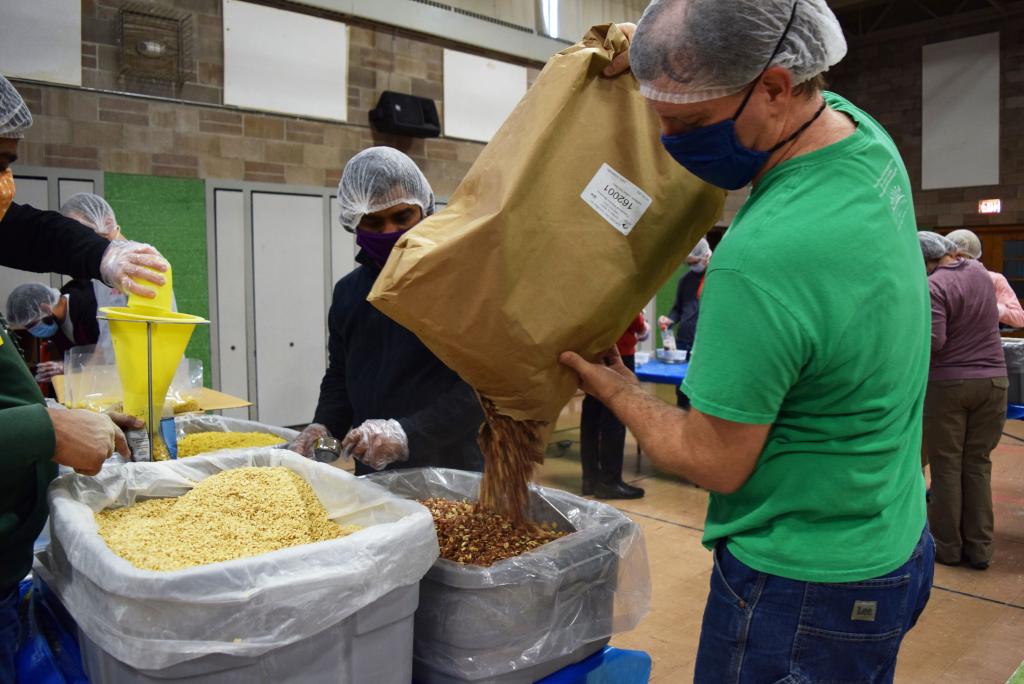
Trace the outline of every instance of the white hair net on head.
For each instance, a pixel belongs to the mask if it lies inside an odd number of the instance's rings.
[[[0,75],[0,138],[19,139],[24,137],[24,133],[32,124],[32,116],[26,104],[14,86],[4,77]]]
[[[947,255],[956,252],[957,248],[955,244],[945,237],[936,233],[929,231],[919,231],[918,235],[921,251],[926,261],[938,260]]]
[[[792,73],[794,84],[800,84],[829,69],[845,56],[847,47],[839,22],[824,0],[655,0],[642,16],[630,46],[630,66],[641,85],[641,93],[650,100],[677,103],[699,102],[735,94],[754,81],[767,66],[782,66]]]
[[[364,215],[383,210],[402,203],[420,206],[425,217],[434,213],[434,196],[428,181],[412,159],[398,150],[388,147],[373,147],[362,151],[350,159],[344,169],[338,188],[338,199],[340,210],[340,222],[345,229],[354,232]]]
[[[958,229],[950,233],[946,236],[956,247],[958,252],[973,259],[980,259],[982,252],[982,248],[980,240],[976,234],[969,230],[965,229]]]
[[[28,283],[17,286],[10,294],[7,300],[7,320],[14,327],[26,327],[45,317],[51,315],[53,306],[57,304],[61,296],[58,290],[40,283]]]
[[[687,258],[701,259],[708,258],[712,255],[712,251],[708,242],[705,238],[701,238],[699,242],[694,247],[689,254]]]
[[[107,201],[98,195],[84,192],[72,195],[60,208],[60,213],[67,217],[72,218],[92,228],[100,235],[106,237],[114,233],[118,227],[114,211]]]

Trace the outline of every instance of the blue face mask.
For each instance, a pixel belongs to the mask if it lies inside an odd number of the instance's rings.
[[[737,190],[752,182],[774,152],[801,135],[824,111],[825,105],[824,101],[817,113],[794,133],[768,150],[755,150],[747,147],[740,142],[736,132],[736,123],[744,110],[759,80],[782,46],[795,17],[797,3],[795,3],[790,18],[776,47],[758,78],[750,88],[733,117],[717,123],[680,134],[661,136],[662,145],[674,160],[699,178],[715,186],[729,190]]]
[[[57,332],[59,328],[58,324],[54,320],[50,319],[49,323],[44,320],[27,329],[28,333],[34,337],[42,339],[52,338]]]

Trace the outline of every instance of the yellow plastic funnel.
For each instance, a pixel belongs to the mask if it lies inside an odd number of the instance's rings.
[[[149,421],[149,403],[151,397],[155,412],[162,410],[168,389],[196,325],[209,322],[201,317],[165,311],[159,315],[151,314],[152,308],[106,307],[99,310],[108,317],[117,368],[124,392],[124,413]],[[147,328],[152,329],[152,395],[149,394]],[[166,285],[162,290],[171,291]]]

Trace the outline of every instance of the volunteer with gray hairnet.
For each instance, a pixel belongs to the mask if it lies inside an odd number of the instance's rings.
[[[290,447],[307,456],[312,456],[316,440],[326,436],[344,437],[340,446],[355,457],[357,475],[387,468],[424,467],[445,467],[480,471],[484,465],[476,439],[484,415],[474,391],[430,352],[412,333],[382,314],[365,300],[391,251],[401,236],[434,211],[434,195],[424,175],[410,158],[393,148],[373,147],[356,154],[346,165],[338,189],[341,225],[356,235],[358,267],[336,283],[329,315],[329,365],[321,384],[320,397],[313,421]]]
[[[647,395],[612,353],[594,364],[569,351],[561,359],[580,374],[584,388],[612,408],[659,467],[679,474],[711,490],[703,541],[715,559],[695,670],[697,682],[800,681],[892,682],[899,644],[928,601],[935,548],[926,526],[924,482],[920,467],[922,412],[929,365],[930,310],[927,283],[918,245],[910,182],[895,144],[875,120],[842,97],[822,90],[821,74],[844,57],[846,46],[838,22],[824,0],[667,0],[650,5],[637,27],[629,50],[609,72],[631,65],[643,95],[662,120],[664,150],[694,174],[719,187],[737,189],[753,182],[753,190],[718,246],[706,276],[697,335],[699,347],[682,388],[693,404],[689,414]],[[872,244],[872,259],[852,258],[848,245]]]
[[[33,543],[47,519],[46,489],[57,473],[57,463],[87,474],[96,474],[115,448],[124,455],[129,451],[120,428],[107,416],[84,410],[47,409],[40,391],[7,330],[6,321],[0,315],[0,682],[14,681],[14,651],[18,638],[18,583],[31,569]],[[18,142],[32,123],[31,113],[20,96],[8,80],[0,76],[0,265],[37,272],[53,271],[77,277],[95,278],[142,296],[154,297],[154,291],[131,280],[135,277],[162,285],[164,277],[146,267],[166,272],[167,263],[152,246],[126,242],[111,242],[95,234],[92,230],[55,212],[39,210],[13,202],[16,186],[9,166],[17,159]],[[122,427],[142,428],[141,421],[120,417]]]

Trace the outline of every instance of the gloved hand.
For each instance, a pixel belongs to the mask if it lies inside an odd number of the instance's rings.
[[[305,428],[286,448],[295,452],[307,458],[314,458],[314,450],[317,440],[323,437],[330,437],[331,434],[327,427],[318,423],[312,423]]]
[[[342,442],[343,452],[346,456],[350,454],[366,465],[378,471],[393,463],[407,460],[409,456],[408,438],[399,422],[393,419],[370,419],[348,433]]]
[[[126,294],[133,294],[153,299],[156,294],[154,290],[140,285],[132,279],[137,278],[162,286],[165,282],[164,277],[157,272],[166,272],[169,264],[156,249],[150,245],[132,241],[119,241],[111,243],[104,253],[101,262],[100,270],[104,282]]]
[[[651,333],[651,329],[649,325],[645,321],[643,330],[637,335],[637,342],[643,342],[649,339]]]
[[[49,382],[51,378],[57,375],[61,375],[64,373],[63,362],[49,361],[40,363],[36,367],[35,379],[37,383]]]
[[[47,409],[54,431],[55,439],[54,462],[73,468],[76,472],[87,475],[95,475],[99,473],[103,463],[115,450],[122,455],[130,453],[123,431],[108,416],[83,409]]]
[[[672,319],[664,315],[659,317],[658,322],[660,329],[664,331],[671,327],[674,323]]]

